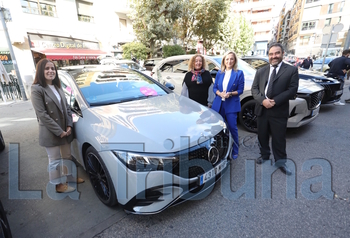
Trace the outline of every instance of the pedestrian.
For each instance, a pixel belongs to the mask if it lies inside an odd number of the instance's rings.
[[[334,77],[334,76],[338,78],[341,83],[341,90],[343,90],[344,85],[344,81],[346,72],[350,69],[350,58],[349,60],[350,53],[350,49],[349,49],[342,51],[342,56],[334,59],[327,65],[331,68],[329,68],[328,76]],[[345,103],[342,103],[340,100],[334,103],[336,105],[345,105]],[[350,99],[346,99],[345,102],[350,103]]]
[[[304,59],[300,66],[300,67],[305,69],[309,69],[313,67],[313,62],[311,58],[310,57],[309,55],[306,59]]]
[[[71,159],[71,149],[70,144],[73,139],[72,130],[73,125],[71,112],[64,93],[61,88],[61,84],[58,76],[56,67],[52,61],[46,58],[43,58],[37,64],[35,78],[32,86],[31,87],[31,100],[37,116],[39,125],[39,145],[45,147],[49,160],[49,173],[50,183],[55,184],[56,186],[56,192],[61,193],[73,192],[76,189],[61,181],[73,179],[72,175],[68,175],[68,169],[62,163],[62,159]],[[73,182],[81,183],[85,181],[80,178]]]
[[[258,138],[261,156],[257,160],[257,164],[261,164],[270,159],[270,151],[269,140],[271,134],[272,140],[272,150],[275,161],[275,166],[279,167],[281,171],[288,175],[292,173],[286,164],[287,157],[286,150],[286,136],[287,122],[289,115],[289,100],[294,99],[298,89],[299,79],[298,71],[297,67],[291,66],[282,62],[282,58],[284,51],[283,46],[279,43],[272,43],[268,52],[269,62],[270,64],[258,70],[255,75],[251,90],[253,96],[256,101],[255,112],[257,119]]]
[[[206,71],[206,62],[204,57],[200,54],[196,54],[189,60],[188,67],[188,71],[185,76],[182,84],[182,88],[181,95],[188,97],[193,100],[205,106],[211,107],[212,101],[215,96],[213,93],[213,80],[211,75],[207,69]]]
[[[216,96],[213,102],[212,109],[220,113],[220,114],[224,119],[232,136],[234,141],[232,147],[231,158],[235,160],[238,156],[239,148],[238,132],[237,123],[237,114],[241,111],[241,107],[239,95],[243,94],[245,80],[244,79],[244,75],[242,71],[237,69],[237,55],[232,51],[228,51],[224,56],[221,63],[221,68],[218,72],[215,79],[213,90]]]

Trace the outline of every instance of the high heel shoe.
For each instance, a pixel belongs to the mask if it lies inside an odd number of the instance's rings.
[[[81,178],[78,177],[77,180],[77,184],[80,184],[85,182],[85,180]]]

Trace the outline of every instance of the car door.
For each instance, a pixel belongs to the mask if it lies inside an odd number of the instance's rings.
[[[183,60],[175,60],[169,61],[165,63],[161,66],[159,71],[160,75],[160,78],[158,75],[158,79],[162,84],[166,85],[166,83],[170,83],[171,84],[175,87],[173,91],[181,95],[182,83],[186,73],[188,72],[188,65],[189,59],[185,59]]]

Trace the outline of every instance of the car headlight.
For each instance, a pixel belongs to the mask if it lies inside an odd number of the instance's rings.
[[[117,157],[119,159],[131,170],[139,172],[154,171],[159,170],[168,171],[170,172],[174,166],[176,166],[179,161],[179,157],[177,156],[164,156],[141,154],[119,151],[113,151],[113,152]]]
[[[322,83],[325,82],[321,79],[312,78],[312,81],[316,83]]]

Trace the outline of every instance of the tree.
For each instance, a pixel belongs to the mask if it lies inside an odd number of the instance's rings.
[[[192,38],[194,34],[194,30],[195,16],[193,10],[197,4],[198,0],[181,0],[183,1],[181,14],[180,16],[175,23],[174,27],[175,31],[175,35],[181,40],[183,44],[183,48],[187,50],[188,45],[189,47],[189,42],[193,40]]]
[[[250,23],[246,19],[243,15],[231,14],[231,17],[227,18],[222,26],[223,30],[221,44],[225,49],[230,49],[239,55],[245,55],[251,48],[254,43],[254,32],[252,27]]]
[[[203,46],[209,51],[218,41],[222,39],[221,25],[225,20],[227,13],[226,9],[228,8],[228,0],[204,0],[202,1],[196,1],[196,5],[194,9],[195,20],[194,27],[194,34],[199,37],[199,39],[203,40]]]
[[[165,45],[165,47],[164,45],[162,49],[163,51],[163,57],[168,57],[176,55],[182,55],[186,53],[184,49],[181,46],[177,45]]]
[[[132,57],[135,57],[137,59],[142,59],[142,60],[146,59],[149,52],[149,48],[148,50],[147,47],[141,43],[137,42],[130,42],[132,43],[127,43],[122,46],[123,48],[123,58],[126,59],[132,59]]]
[[[130,17],[133,21],[133,28],[136,36],[138,40],[147,46],[150,50],[151,58],[155,50],[155,46],[163,40],[168,40],[174,36],[174,30],[173,28],[175,20],[179,17],[182,10],[182,1],[176,0],[131,0],[131,7],[133,10]]]

